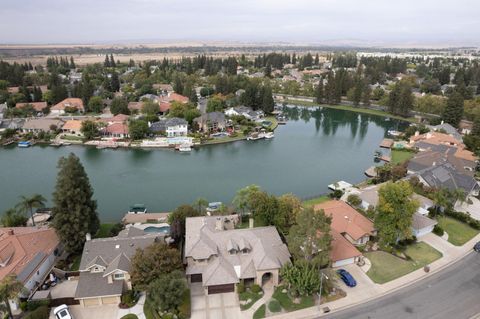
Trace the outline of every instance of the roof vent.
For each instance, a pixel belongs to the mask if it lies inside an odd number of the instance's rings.
[[[115,249],[119,249],[120,247],[121,246],[117,244],[115,247]]]

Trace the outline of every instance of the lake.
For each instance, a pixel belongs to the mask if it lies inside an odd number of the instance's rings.
[[[290,121],[275,131],[275,138],[270,140],[246,141],[200,147],[190,153],[181,153],[168,149],[153,149],[149,150],[135,149],[99,150],[95,148],[80,146],[69,146],[58,148],[38,146],[22,149],[16,147],[0,148],[0,213],[16,204],[20,195],[41,194],[50,200],[54,188],[57,171],[57,162],[59,158],[73,152],[79,157],[89,176],[98,205],[99,216],[102,221],[119,221],[131,204],[144,203],[150,212],[169,211],[183,203],[191,203],[200,196],[210,201],[231,202],[237,190],[253,183],[274,194],[292,193],[303,198],[326,193],[328,184],[341,180],[357,183],[365,179],[363,171],[374,164],[374,153],[389,129],[403,130],[409,124],[376,116],[326,108],[294,108],[289,110]]]

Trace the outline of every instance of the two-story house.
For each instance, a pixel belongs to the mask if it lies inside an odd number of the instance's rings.
[[[163,119],[157,122],[151,123],[150,130],[155,133],[159,133],[164,134],[168,137],[183,137],[187,136],[188,132],[188,122],[184,119],[173,117],[175,118]]]
[[[187,265],[186,274],[190,283],[201,283],[206,294],[222,293],[235,291],[236,284],[242,280],[247,284],[255,283],[262,286],[268,282],[276,286],[279,282],[279,270],[285,264],[290,262],[290,254],[287,247],[282,241],[274,226],[253,228],[253,221],[250,228],[244,229],[235,229],[236,215],[230,216],[215,216],[193,217],[186,219],[186,234],[184,258]]]
[[[129,227],[128,231],[123,231],[116,237],[97,239],[91,240],[88,235],[83,251],[80,266],[80,273],[78,285],[75,295],[75,299],[79,300],[82,306],[88,306],[106,304],[118,304],[121,300],[121,296],[123,292],[132,288],[130,277],[131,265],[131,259],[134,255],[137,249],[143,249],[155,242],[159,234],[147,234],[142,230],[133,227]]]

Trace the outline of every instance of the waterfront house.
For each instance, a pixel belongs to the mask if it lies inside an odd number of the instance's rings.
[[[81,133],[82,122],[84,121],[78,120],[67,120],[63,126],[62,128],[62,132],[71,134],[79,136],[83,136],[82,131]]]
[[[53,106],[52,106],[50,110],[52,115],[62,115],[66,113],[74,112],[79,111],[77,112],[83,113],[85,112],[84,105],[82,99],[78,98],[67,98],[62,101]]]
[[[211,132],[220,131],[224,130],[226,126],[226,122],[224,113],[220,112],[212,112],[204,114],[203,114],[199,117],[198,117],[193,120],[196,125],[198,125],[199,130],[205,132]]]
[[[39,118],[36,118],[32,119],[26,120],[22,127],[22,131],[25,133],[30,133],[49,132],[54,131],[58,129],[62,129],[64,123],[63,121],[58,119]]]
[[[272,226],[253,228],[253,219],[248,229],[235,229],[238,215],[212,216],[192,217],[186,219],[186,233],[184,257],[187,266],[186,273],[190,284],[200,283],[204,289],[205,294],[213,294],[235,291],[236,284],[243,280],[247,285],[255,283],[261,286],[270,281],[276,287],[279,282],[279,272],[281,267],[290,261],[290,254],[287,247],[282,241],[276,228]]]
[[[49,274],[56,260],[56,257],[62,252],[62,247],[54,229],[46,227],[8,227],[0,228],[0,280],[13,273],[24,286],[26,290],[19,296],[24,297],[30,297]],[[18,302],[11,299],[10,304],[13,310],[18,310]]]
[[[129,136],[129,132],[128,127],[129,126],[124,123],[120,123],[116,122],[116,123],[111,124],[102,129],[102,133],[105,137],[118,138],[128,138]]]
[[[79,300],[82,306],[92,306],[106,304],[113,304],[118,305],[121,301],[121,296],[123,292],[132,288],[130,276],[131,266],[131,259],[134,255],[137,249],[143,249],[163,237],[157,234],[146,234],[142,231],[137,231],[132,226],[132,231],[124,232],[118,236],[109,238],[95,239],[91,240],[88,233],[84,247],[79,268],[80,274],[77,288],[75,294],[75,299]]]
[[[419,207],[412,218],[412,234],[419,238],[433,231],[433,228],[437,222],[427,217],[428,213],[428,209],[434,206],[433,201],[421,195],[414,193],[411,198],[418,201]],[[351,188],[342,198],[346,200],[350,194],[356,194],[362,201],[360,205],[362,209],[366,210],[370,207],[375,208],[378,204],[379,198],[378,191],[383,184],[377,184],[379,185],[370,186],[360,190]]]
[[[166,135],[168,137],[182,137],[187,136],[188,132],[188,122],[182,118],[175,118],[161,119],[160,121],[152,123],[150,126],[150,130],[154,133],[158,133]]]
[[[362,254],[355,246],[366,244],[372,237],[376,236],[376,230],[374,229],[373,222],[361,214],[343,201],[331,200],[314,206],[314,210],[323,210],[327,216],[332,218],[331,228],[332,242],[332,249],[330,255],[332,267],[339,267],[358,262],[362,258]]]
[[[264,117],[264,112],[260,110],[254,111],[252,108],[244,106],[240,106],[236,107],[232,107],[226,110],[225,111],[225,115],[230,116],[243,116],[248,119],[255,121],[259,120]]]
[[[29,105],[38,113],[43,112],[43,110],[47,108],[47,103],[45,102],[31,102],[27,103],[16,103],[15,108],[20,109],[21,109]]]

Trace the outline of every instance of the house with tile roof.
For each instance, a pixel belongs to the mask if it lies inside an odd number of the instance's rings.
[[[236,284],[242,280],[247,284],[255,283],[261,286],[270,281],[274,286],[278,285],[280,268],[285,264],[290,262],[290,254],[286,245],[282,241],[278,232],[274,226],[240,229],[234,229],[238,218],[235,214],[229,216],[212,216],[192,217],[186,219],[186,235],[184,251],[184,258],[187,265],[186,274],[190,283],[201,283],[206,294],[214,294],[235,291]]]
[[[358,261],[362,258],[362,253],[358,250],[356,246],[366,244],[372,237],[376,236],[376,230],[374,229],[373,222],[361,214],[356,210],[345,202],[337,200],[331,200],[314,206],[314,210],[323,210],[327,216],[332,218],[331,228],[332,242],[332,249],[330,253],[330,257],[332,262],[332,267],[339,267],[354,263]]]
[[[46,227],[4,227],[0,229],[0,280],[9,275],[14,274],[18,280],[24,285],[26,292],[22,297],[27,297],[34,293],[37,288],[49,274],[56,260],[56,257],[62,252],[62,247],[54,229]],[[11,301],[12,310],[18,309],[18,303]]]
[[[207,132],[212,132],[221,131],[226,128],[226,123],[225,114],[221,112],[211,112],[203,114],[199,117],[195,118],[193,121],[198,127],[200,131]]]
[[[157,133],[164,134],[168,137],[183,137],[188,135],[188,122],[181,118],[172,117],[174,118],[162,119],[157,122],[155,122],[150,125],[150,129],[153,133]]]
[[[50,112],[51,110],[51,114],[56,115],[62,115],[66,113],[66,110],[71,109],[76,109],[79,113],[84,113],[85,111],[84,105],[82,99],[78,98],[67,98],[62,101],[51,107]]]
[[[31,119],[27,119],[24,123],[22,127],[22,131],[25,133],[31,133],[48,132],[53,131],[57,129],[62,129],[64,124],[65,123],[61,120],[57,119],[41,118],[35,118]]]
[[[131,259],[138,249],[143,249],[152,244],[163,237],[158,234],[147,234],[143,231],[134,227],[131,227],[126,231],[121,232],[118,236],[109,238],[90,239],[88,235],[85,243],[79,268],[80,272],[79,280],[75,294],[75,299],[79,300],[82,306],[89,306],[105,304],[120,304],[122,292],[132,288],[130,277],[131,265]]]
[[[62,131],[65,133],[73,134],[79,136],[83,136],[83,133],[81,132],[82,122],[84,121],[80,120],[67,120],[64,124],[62,128]]]
[[[31,102],[27,103],[16,103],[15,108],[20,109],[21,109],[29,105],[37,112],[42,112],[46,107],[47,109],[47,103],[45,102]]]

